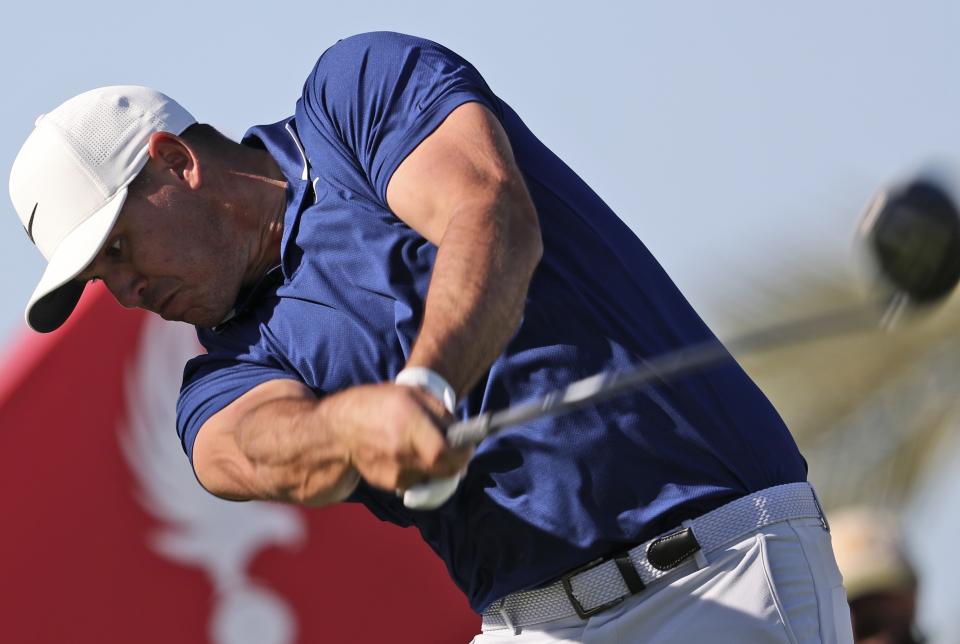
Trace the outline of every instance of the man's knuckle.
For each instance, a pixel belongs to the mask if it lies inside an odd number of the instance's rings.
[[[443,464],[443,454],[442,450],[428,450],[423,455],[422,461],[427,469],[434,470],[442,466]]]

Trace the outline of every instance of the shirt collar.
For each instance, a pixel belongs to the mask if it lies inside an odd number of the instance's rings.
[[[313,190],[310,181],[310,165],[297,130],[295,119],[291,116],[276,123],[251,127],[245,134],[241,142],[246,145],[266,150],[274,158],[287,180],[287,203],[284,215],[284,227],[281,243],[281,269],[285,277],[289,278],[291,273],[287,249],[292,234],[295,229],[307,195]]]
[[[269,292],[277,288],[284,280],[284,275],[279,264],[268,271],[256,282],[251,286],[241,289],[235,305],[222,321],[211,329],[216,333],[221,333],[230,323],[244,314]]]

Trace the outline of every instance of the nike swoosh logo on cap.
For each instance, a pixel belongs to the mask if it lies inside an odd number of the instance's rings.
[[[37,208],[39,204],[37,202],[34,207],[31,213],[30,218],[28,222],[28,226],[24,228],[31,242],[36,245],[32,232],[34,220],[35,213]]]

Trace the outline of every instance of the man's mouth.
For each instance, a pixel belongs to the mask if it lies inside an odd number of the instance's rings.
[[[171,319],[172,309],[173,309],[172,304],[174,303],[177,292],[175,288],[168,294],[160,300],[157,306],[154,310],[164,319]]]

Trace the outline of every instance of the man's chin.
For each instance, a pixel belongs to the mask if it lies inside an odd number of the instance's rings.
[[[213,327],[225,321],[231,312],[227,311],[222,312],[198,311],[190,309],[181,313],[167,312],[157,314],[165,320],[175,322],[181,322],[204,328]]]

